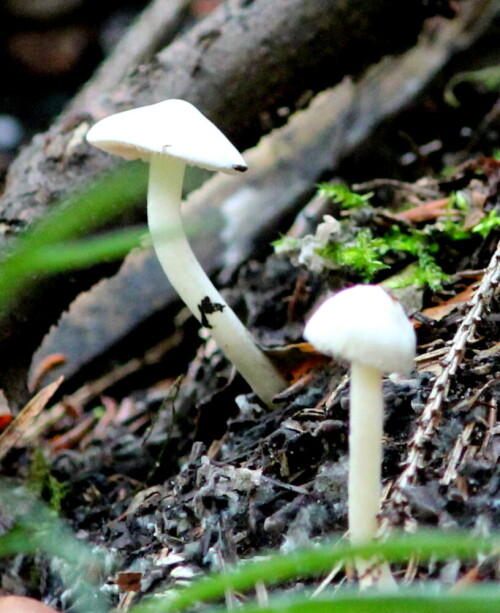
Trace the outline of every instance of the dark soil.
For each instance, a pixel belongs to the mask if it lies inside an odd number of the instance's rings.
[[[113,562],[101,580],[112,604],[133,602],[153,590],[184,584],[201,574],[272,549],[284,552],[347,531],[346,498],[349,381],[346,365],[327,360],[314,361],[293,344],[300,343],[305,318],[327,292],[361,281],[354,271],[319,274],[293,265],[287,257],[269,255],[265,260],[249,262],[235,273],[225,292],[263,346],[287,347],[279,358],[297,379],[277,400],[274,411],[263,407],[210,341],[203,344],[179,381],[159,381],[153,386],[115,397],[104,396],[98,406],[72,405],[56,424],[44,430],[40,446],[46,452],[50,475],[68,487],[59,512],[78,537],[108,552]],[[439,422],[423,450],[423,463],[414,482],[404,490],[405,505],[399,507],[387,502],[381,513],[391,527],[463,528],[483,535],[500,529],[500,430],[498,426],[500,331],[498,296],[493,293],[483,312],[439,410]],[[438,260],[451,276],[440,292],[424,291],[420,307],[412,312],[419,342],[417,368],[407,377],[387,377],[383,384],[386,409],[383,474],[386,485],[398,478],[407,459],[409,446],[444,358],[470,306],[466,300],[436,320],[421,311],[446,302],[481,277],[495,251],[500,235],[498,227],[486,237],[444,246]],[[458,167],[450,178],[432,184],[439,198],[477,182],[477,189],[486,195],[485,210],[499,209],[499,164],[489,157],[499,145],[500,126],[494,98],[467,90],[467,96],[480,96],[484,103],[473,119],[484,132],[481,142],[452,138],[464,125],[442,126],[442,148],[432,158],[416,155],[421,170],[398,163],[400,151],[384,159],[393,165],[378,168],[374,161],[381,149],[357,154],[342,164],[342,178],[357,183],[382,177],[408,180],[433,179],[451,159],[455,164],[480,155],[489,156],[472,168]],[[41,597],[64,610],[70,610],[73,594],[63,588],[49,559],[24,555],[0,561],[2,590]],[[33,447],[15,447],[4,461],[3,474],[22,483],[32,474]],[[389,143],[402,128],[417,132],[428,120],[429,99],[373,138]],[[437,578],[452,585],[469,569],[451,564],[418,567],[413,578]],[[374,203],[388,210],[399,202],[406,185],[376,185]],[[498,565],[481,569],[485,578],[500,580]],[[41,494],[48,503],[53,497],[53,487],[46,481]],[[374,217],[367,222],[375,232],[380,221]],[[402,566],[396,571],[399,578],[410,571]]]
[[[61,423],[46,435],[52,451],[50,474],[69,488],[60,510],[76,534],[110,552],[116,562],[106,581],[112,603],[172,585],[273,548],[284,552],[345,531],[349,386],[344,365],[332,361],[313,368],[283,395],[272,412],[262,407],[211,344],[201,348],[183,380],[166,392],[153,388],[122,399],[103,399],[105,412],[84,437],[79,436],[69,449],[58,449],[56,434],[72,426],[75,431],[89,413]],[[425,463],[415,483],[404,492],[407,504],[403,512],[387,506],[385,513],[393,527],[409,522],[448,530],[459,527],[485,534],[500,528],[499,435],[496,410],[500,392],[496,375],[500,354],[497,344],[499,323],[496,298],[478,323],[474,342],[468,347],[440,411],[439,426],[425,449]],[[230,294],[246,312],[258,338],[279,345],[300,341],[304,317],[325,289],[325,278],[293,266],[286,258],[271,256],[263,262],[252,262],[241,269]],[[383,473],[386,484],[397,478],[408,454],[408,443],[429,396],[440,359],[431,357],[437,349],[447,349],[468,307],[464,303],[438,322],[422,317],[417,326],[420,359],[417,370],[408,377],[388,378],[384,384],[386,411]],[[43,590],[37,581],[29,581],[4,560],[5,585],[17,592],[46,595],[49,589],[58,604],[62,588],[50,581]],[[30,449],[16,449],[7,459],[6,468],[11,475],[25,478],[29,471]],[[481,241],[466,261],[476,260],[475,268],[486,268],[497,238],[490,235],[487,245]],[[419,569],[419,579],[431,575],[454,583],[465,569],[444,567]],[[461,289],[465,281],[457,274],[441,293],[442,300]],[[427,305],[438,298],[429,294]],[[500,578],[490,569],[489,578]]]

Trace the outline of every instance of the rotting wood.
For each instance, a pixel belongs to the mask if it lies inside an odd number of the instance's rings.
[[[78,104],[77,114],[69,108],[46,134],[37,136],[12,165],[0,209],[5,220],[21,218],[28,222],[37,217],[61,195],[87,183],[97,172],[115,166],[109,157],[94,151],[82,142],[64,160],[47,158],[46,145],[64,152],[83,122],[96,119],[89,116],[96,105],[100,114],[153,103],[171,97],[184,98],[202,110],[241,150],[254,145],[263,134],[284,123],[296,109],[306,105],[313,94],[337,83],[346,75],[356,75],[385,55],[404,51],[414,44],[427,14],[420,0],[410,0],[403,9],[397,0],[365,1],[328,0],[320,3],[305,3],[301,0],[254,0],[240,5],[224,4],[154,57],[150,62],[132,70],[120,83],[93,96],[98,99],[91,108]],[[394,28],[392,24],[399,15],[399,28]]]
[[[179,32],[180,28],[185,24],[188,17],[191,0],[153,0],[144,10],[122,37],[109,57],[101,66],[85,87],[72,99],[64,115],[83,113],[89,113],[97,118],[105,115],[107,109],[100,106],[100,100],[105,92],[114,92],[121,84],[134,70],[150,61],[155,53],[169,44]]]

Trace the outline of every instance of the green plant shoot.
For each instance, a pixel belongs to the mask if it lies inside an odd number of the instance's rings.
[[[322,183],[318,185],[319,193],[324,196],[329,198],[334,202],[341,204],[344,208],[358,208],[366,205],[374,194],[372,192],[362,195],[352,192],[345,184],[338,182],[340,183]]]

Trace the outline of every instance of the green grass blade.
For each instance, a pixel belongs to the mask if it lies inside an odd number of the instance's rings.
[[[269,605],[261,607],[255,604],[238,609],[239,613],[492,613],[500,610],[500,590],[492,588],[481,588],[458,594],[430,594],[418,593],[414,591],[392,595],[343,593],[312,599],[303,595],[289,598],[279,598],[271,601]],[[210,609],[210,613],[221,613],[224,609]]]
[[[44,272],[67,270],[78,258],[60,252],[61,261],[67,256],[68,260],[66,265],[55,263],[55,253],[56,245],[90,233],[94,229],[102,227],[145,196],[147,176],[145,166],[132,164],[100,179],[85,192],[77,195],[55,207],[42,220],[33,223],[32,227],[16,239],[12,239],[9,252],[0,262],[0,303],[4,309],[9,301],[29,279],[29,275]],[[114,239],[110,251],[123,254],[127,242],[133,243],[137,237],[130,234]],[[89,252],[79,256],[87,262],[97,262],[102,255],[101,245],[96,242],[95,246],[100,252],[90,259]],[[44,255],[51,270],[44,270],[41,259]]]
[[[103,597],[95,583],[98,570],[103,567],[103,559],[84,543],[76,538],[68,527],[59,519],[57,515],[34,497],[21,488],[12,488],[4,481],[0,481],[0,508],[3,519],[13,523],[13,527],[0,537],[0,556],[11,556],[19,553],[32,554],[43,552],[53,561],[57,558],[60,575],[66,587],[71,589],[75,597],[77,610],[83,612],[104,613],[107,608]]]
[[[222,598],[227,590],[243,591],[253,588],[257,582],[264,582],[270,585],[293,579],[304,578],[328,572],[336,563],[351,561],[356,557],[372,557],[378,555],[394,562],[403,561],[414,555],[418,555],[420,560],[432,557],[437,560],[444,560],[454,557],[465,559],[475,557],[479,552],[488,553],[500,546],[500,538],[485,539],[462,534],[423,533],[416,535],[395,537],[385,543],[353,547],[346,543],[325,545],[318,548],[284,555],[274,554],[267,559],[249,563],[227,572],[204,578],[181,590],[163,601],[155,600],[154,605],[144,605],[133,609],[133,613],[170,613],[184,610],[200,602]]]
[[[85,190],[74,195],[58,204],[42,219],[26,232],[27,241],[31,247],[39,246],[62,241],[85,235],[111,221],[131,206],[145,199],[147,184],[147,166],[140,163],[132,163],[120,167],[115,171],[100,178]]]
[[[37,273],[48,274],[88,267],[97,264],[122,258],[132,249],[139,246],[142,238],[147,234],[147,227],[127,229],[113,232],[109,232],[104,235],[76,241],[66,241],[49,245],[31,250],[24,258],[18,269],[19,274],[24,269],[24,274],[33,274]]]

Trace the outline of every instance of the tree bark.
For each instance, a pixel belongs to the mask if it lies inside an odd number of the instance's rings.
[[[118,43],[108,60],[102,64],[90,81],[73,99],[69,104],[65,114],[78,113],[91,113],[97,116],[101,115],[96,105],[105,92],[113,92],[116,87],[120,87],[122,81],[139,66],[151,61],[154,54],[171,43],[181,28],[187,24],[189,16],[189,6],[192,0],[152,0]]]
[[[410,0],[403,4],[398,0],[326,0],[314,2],[299,0],[249,0],[224,4],[209,17],[172,43],[145,66],[140,66],[115,87],[90,101],[82,97],[81,107],[76,103],[44,134],[36,136],[11,166],[0,208],[3,224],[14,227],[29,225],[61,198],[86,185],[99,173],[114,166],[115,161],[87,145],[83,137],[93,121],[114,111],[155,102],[170,97],[184,98],[197,106],[218,125],[241,150],[255,144],[262,134],[285,122],[288,116],[307,102],[314,93],[334,84],[348,74],[355,75],[386,54],[399,52],[413,45],[429,10],[421,0]],[[23,401],[24,375],[34,351],[45,333],[75,296],[105,274],[101,268],[36,280],[16,299],[14,307],[0,313],[0,384],[15,405]],[[8,231],[0,237],[0,251],[5,251],[10,239]]]
[[[115,162],[86,145],[83,139],[87,124],[115,111],[156,102],[171,97],[184,98],[199,107],[241,150],[254,145],[263,134],[284,123],[290,114],[308,102],[313,94],[337,83],[346,75],[356,75],[385,55],[399,52],[412,46],[416,40],[426,14],[421,0],[410,0],[403,5],[397,0],[325,0],[317,2],[298,0],[248,0],[237,8],[224,4],[210,16],[163,50],[148,64],[139,66],[118,84],[92,97],[82,95],[45,134],[38,135],[12,165],[0,207],[4,219],[31,221],[43,214],[45,208],[76,188],[85,185],[99,171],[113,166]]]

